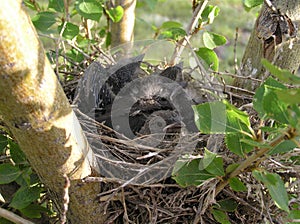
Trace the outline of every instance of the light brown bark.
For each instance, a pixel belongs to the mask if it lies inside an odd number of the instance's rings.
[[[286,69],[294,73],[297,73],[299,67],[300,61],[300,42],[299,38],[295,37],[291,37],[288,35],[284,35],[282,43],[276,45],[274,49],[270,47],[267,51],[263,49],[265,48],[264,41],[258,34],[262,31],[258,25],[259,19],[267,8],[265,3],[255,24],[255,25],[247,45],[241,64],[241,75],[246,77],[250,77],[260,79],[265,79],[268,75],[265,70],[261,63],[261,59],[266,58],[275,65],[283,69]],[[279,10],[282,15],[286,15],[289,19],[290,18],[294,25],[299,27],[300,15],[300,0],[288,0],[284,1],[280,0],[271,1],[275,7]],[[259,83],[252,81],[248,79],[235,79],[235,86],[247,89],[253,91],[258,87]],[[295,32],[297,32],[297,36],[299,36],[299,30]]]
[[[135,14],[136,0],[115,0],[113,5],[115,6],[115,7],[119,5],[123,7],[124,11],[124,14],[122,18],[119,22],[114,23],[113,21],[111,24],[111,48],[115,47],[120,46],[120,45],[129,43],[133,41],[134,30],[135,18]]]
[[[86,156],[89,147],[78,121],[45,55],[44,51],[30,20],[22,8],[22,0],[14,1],[1,1],[0,16],[0,115],[26,155],[30,163],[46,186],[55,196],[54,200],[61,206],[63,202],[63,191],[65,180],[63,174],[67,175],[71,182],[71,186],[69,190],[70,201],[68,217],[71,223],[103,223],[102,210],[96,199],[96,195],[100,192],[99,184],[82,184],[81,179],[91,174],[91,169]]]

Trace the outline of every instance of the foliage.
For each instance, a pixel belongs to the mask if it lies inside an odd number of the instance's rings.
[[[277,206],[288,213],[287,218],[292,219],[299,219],[299,207],[293,208],[289,207],[289,201],[292,196],[287,193],[284,182],[279,174],[267,171],[267,167],[260,166],[265,155],[283,154],[292,151],[295,147],[299,147],[299,138],[300,112],[299,108],[300,90],[300,78],[287,71],[279,69],[264,59],[262,63],[274,77],[266,80],[257,91],[253,100],[253,105],[262,123],[271,123],[272,125],[257,128],[252,126],[249,115],[245,112],[238,109],[226,100],[206,103],[193,107],[195,115],[195,122],[200,132],[206,134],[224,134],[226,146],[230,152],[241,158],[240,162],[225,165],[223,156],[205,149],[202,156],[193,157],[188,155],[179,159],[175,165],[173,172],[173,177],[180,186],[186,187],[191,185],[200,186],[214,179],[220,180],[216,191],[222,190],[228,184],[234,192],[246,192],[246,183],[239,175],[245,172],[251,172],[254,178],[265,186]],[[32,11],[32,21],[41,36],[51,39],[55,45],[55,50],[47,52],[49,59],[56,67],[59,72],[67,75],[65,80],[73,79],[74,75],[69,75],[67,71],[72,71],[74,65],[79,66],[87,59],[93,59],[97,56],[95,52],[99,46],[104,49],[110,46],[111,36],[109,25],[105,22],[108,18],[113,22],[119,22],[125,10],[120,6],[108,7],[104,0],[76,0],[75,5],[65,5],[64,0],[47,0],[45,6],[37,1],[24,0],[24,4]],[[40,218],[43,212],[50,214],[52,213],[41,200],[46,191],[29,165],[24,155],[15,142],[6,135],[0,135],[0,151],[9,153],[12,162],[0,164],[0,184],[17,183],[20,187],[9,203],[9,209],[17,210],[29,218]],[[220,12],[220,7],[212,5],[207,5],[198,20],[198,26],[190,33],[184,29],[185,25],[181,22],[175,21],[167,21],[158,26],[152,25],[155,39],[165,39],[179,43],[188,35],[193,35],[201,31],[202,45],[196,47],[195,52],[211,71],[219,71],[219,57],[215,50],[228,42],[224,36],[210,31],[209,27],[215,20]],[[233,199],[222,199],[210,208],[210,212],[218,223],[229,223],[228,213],[236,211],[238,204]],[[153,11],[160,0],[138,1],[138,7],[146,7]],[[264,0],[243,0],[243,5],[247,11],[261,4]],[[287,88],[291,84],[297,85],[293,88]],[[291,158],[296,163],[299,157]],[[61,47],[62,42],[67,46]]]
[[[267,155],[284,154],[299,146],[300,115],[299,100],[299,78],[288,71],[282,70],[263,59],[262,63],[280,82],[270,76],[257,90],[253,100],[253,107],[257,112],[262,124],[272,120],[271,125],[260,126],[256,131],[251,125],[250,119],[248,114],[238,109],[226,101],[218,101],[201,104],[193,107],[195,114],[195,121],[197,126],[201,133],[210,134],[224,134],[227,147],[229,151],[237,155],[241,158],[240,162],[227,165],[226,170],[223,165],[223,160],[221,156],[206,149],[203,158],[182,158],[178,160],[173,171],[173,178],[182,186],[194,185],[197,186],[204,184],[207,180],[215,178],[221,179],[217,187],[217,192],[221,191],[228,183],[232,191],[246,191],[247,189],[239,177],[239,175],[251,171],[254,178],[265,186],[277,207],[285,211],[290,214],[299,214],[298,208],[294,210],[289,207],[289,198],[292,198],[288,194],[284,182],[279,174],[268,171],[268,167],[261,165],[263,161],[268,159]],[[214,207],[212,213],[219,223],[229,223],[226,212]],[[288,88],[288,87],[292,82],[294,87]],[[214,167],[212,172],[211,167]]]
[[[11,210],[18,210],[20,213],[29,218],[42,218],[42,213],[46,213],[51,216],[54,212],[47,208],[47,203],[42,203],[41,199],[45,194],[45,190],[37,175],[33,172],[24,154],[19,147],[9,136],[2,134],[0,136],[0,149],[1,155],[7,155],[8,162],[0,164],[0,184],[6,184],[16,183],[19,187],[12,197],[11,201],[5,201],[5,202]],[[0,217],[0,222],[8,222]]]

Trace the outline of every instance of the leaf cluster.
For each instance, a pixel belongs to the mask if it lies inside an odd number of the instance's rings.
[[[299,146],[300,114],[299,106],[300,102],[299,88],[300,78],[286,70],[282,70],[263,59],[262,63],[273,76],[268,78],[256,91],[253,101],[253,107],[256,111],[259,117],[261,124],[272,124],[270,125],[260,125],[257,131],[253,128],[248,114],[240,110],[225,100],[205,103],[193,107],[194,111],[196,124],[200,132],[206,134],[224,134],[227,148],[230,152],[235,154],[241,158],[241,162],[229,164],[224,169],[223,160],[221,156],[206,149],[203,156],[192,159],[184,157],[177,161],[176,165],[173,171],[173,177],[177,183],[184,187],[191,185],[199,186],[203,184],[208,180],[216,178],[220,180],[216,190],[217,194],[228,184],[233,191],[247,191],[246,184],[240,178],[240,174],[251,172],[253,177],[264,185],[268,191],[276,206],[289,214],[298,214],[299,210],[290,208],[289,203],[290,197],[287,192],[285,184],[280,175],[275,172],[269,172],[267,167],[261,165],[263,161],[276,154],[284,154],[290,152]],[[228,218],[225,212],[214,206],[212,213],[217,221],[221,223],[229,223]],[[296,162],[300,159],[299,158],[289,158]]]

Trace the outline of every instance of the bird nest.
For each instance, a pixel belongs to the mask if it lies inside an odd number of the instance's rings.
[[[89,65],[79,82],[73,102],[74,108],[87,138],[93,154],[90,158],[92,166],[99,173],[93,177],[86,177],[85,182],[99,182],[102,187],[98,197],[104,207],[104,211],[108,218],[106,223],[216,223],[210,210],[212,204],[219,203],[230,198],[239,204],[239,209],[227,213],[232,223],[251,223],[264,222],[270,218],[269,211],[263,208],[257,210],[257,203],[264,201],[269,203],[271,198],[266,198],[265,189],[247,173],[239,177],[248,183],[248,192],[233,193],[229,188],[224,188],[222,192],[215,197],[215,190],[218,179],[209,179],[197,187],[181,188],[172,178],[172,171],[177,160],[184,155],[203,155],[204,147],[215,150],[224,160],[224,165],[238,163],[241,158],[229,152],[225,148],[222,136],[214,136],[200,135],[194,123],[193,105],[213,100],[215,96],[222,97],[223,87],[216,78],[206,71],[191,50],[182,54],[179,63],[165,63],[171,53],[169,43],[159,44],[160,56],[161,60],[153,60],[153,53],[157,54],[157,44],[147,43],[146,47],[129,57],[120,57],[119,51],[115,54],[122,60],[115,61],[116,56],[104,55]],[[269,204],[267,208],[273,208],[273,213],[278,211],[274,204]]]

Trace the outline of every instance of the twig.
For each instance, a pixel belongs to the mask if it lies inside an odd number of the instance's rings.
[[[193,14],[192,20],[191,20],[187,29],[187,35],[180,41],[179,42],[176,48],[170,61],[171,66],[172,65],[178,63],[178,62],[183,51],[187,43],[192,36],[194,30],[198,22],[200,17],[206,6],[207,5],[209,0],[204,0],[202,3],[197,6]]]
[[[237,53],[236,49],[237,47],[238,33],[238,27],[236,27],[236,33],[234,43],[234,65],[235,73],[236,75],[238,71],[237,58]]]
[[[275,139],[269,144],[271,147],[271,148],[267,147],[268,148],[263,148],[255,152],[245,160],[232,172],[222,181],[217,185],[216,190],[216,195],[218,195],[224,188],[224,187],[228,185],[229,181],[229,179],[235,177],[241,173],[259,159],[263,156],[272,148],[287,138],[291,137],[289,135],[292,131],[292,129],[288,129],[286,133],[280,136]]]
[[[0,208],[0,217],[2,217],[16,224],[34,224],[34,223],[27,220],[17,215],[12,212],[2,208]]]
[[[61,224],[65,224],[67,220],[66,214],[67,214],[69,202],[70,198],[69,200],[69,195],[70,181],[67,175],[65,174],[64,173],[65,182],[64,189],[63,206],[63,210],[61,220]]]

